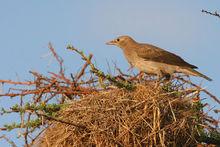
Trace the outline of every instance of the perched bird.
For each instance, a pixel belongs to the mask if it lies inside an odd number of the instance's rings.
[[[210,81],[213,79],[211,79],[205,75],[195,70],[197,67],[194,65],[190,64],[185,61],[180,57],[179,56],[160,48],[150,44],[136,42],[135,40],[128,36],[121,36],[111,41],[106,43],[106,44],[111,45],[115,45],[122,49],[125,56],[128,61],[132,67],[136,67],[137,68],[141,71],[146,73],[151,74],[157,75],[160,79],[164,77],[169,78],[171,77],[173,73],[183,73],[189,75],[197,76],[205,78],[205,79]]]

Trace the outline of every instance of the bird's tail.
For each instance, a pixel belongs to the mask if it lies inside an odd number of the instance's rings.
[[[186,68],[182,69],[183,71],[182,72],[190,75],[197,76],[201,77],[209,81],[212,81],[212,79],[205,75],[191,68]]]

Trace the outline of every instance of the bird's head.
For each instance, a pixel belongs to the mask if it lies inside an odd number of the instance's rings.
[[[130,44],[135,43],[135,42],[131,37],[127,36],[121,36],[113,40],[106,43],[108,45],[113,45],[117,46],[121,48],[124,48]]]

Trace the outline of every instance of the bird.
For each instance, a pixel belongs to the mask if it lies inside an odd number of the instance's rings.
[[[108,45],[114,45],[122,49],[123,53],[124,53],[125,57],[131,66],[132,67],[136,67],[140,72],[144,72],[148,74],[151,74],[156,75],[160,78],[157,79],[163,79],[164,77],[170,79],[174,73],[182,73],[188,75],[196,76],[201,77],[209,81],[212,81],[212,79],[196,70],[198,67],[187,62],[179,56],[166,50],[151,44],[145,43],[141,43],[137,42],[129,36],[124,35],[126,36],[120,36],[106,43]]]

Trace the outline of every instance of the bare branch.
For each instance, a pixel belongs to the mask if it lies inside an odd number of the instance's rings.
[[[60,57],[58,55],[53,47],[51,43],[50,42],[48,46],[56,60],[57,60],[60,66],[60,74],[63,74],[64,70],[63,69],[63,59]]]
[[[194,87],[195,87],[206,93],[208,95],[214,100],[218,103],[220,104],[220,102],[219,98],[218,98],[212,94],[208,91],[195,84],[188,80],[183,79],[183,78],[178,77],[176,78],[191,85]]]
[[[201,12],[214,16],[218,17],[219,19],[220,17],[220,15],[217,11],[213,12],[212,12],[202,9]]]

